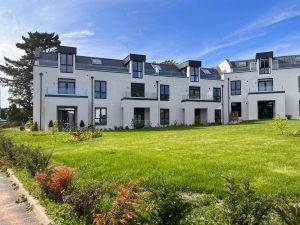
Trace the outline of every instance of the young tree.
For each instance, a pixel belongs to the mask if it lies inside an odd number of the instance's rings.
[[[17,48],[25,51],[25,54],[18,60],[12,60],[6,57],[4,57],[5,62],[4,65],[0,65],[0,71],[4,72],[7,76],[0,78],[0,83],[5,86],[9,86],[9,92],[10,96],[9,101],[12,104],[16,104],[23,108],[25,117],[32,117],[32,93],[33,89],[32,85],[33,77],[33,70],[34,62],[35,58],[34,53],[36,47],[40,47],[44,51],[55,51],[55,47],[61,44],[58,34],[52,33],[29,32],[27,37],[22,36],[23,43],[16,43]]]
[[[161,64],[170,65],[175,65],[178,63],[176,61],[172,60],[166,60],[162,62],[161,63]]]

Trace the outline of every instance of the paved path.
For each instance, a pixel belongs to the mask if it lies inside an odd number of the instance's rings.
[[[33,212],[30,212],[26,211],[26,206],[24,203],[18,204],[16,202],[19,198],[20,197],[18,191],[14,190],[12,186],[12,183],[9,178],[7,178],[5,174],[1,173],[0,174],[0,225],[39,225],[41,224],[38,219]]]

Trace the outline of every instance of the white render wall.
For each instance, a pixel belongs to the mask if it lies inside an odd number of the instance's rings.
[[[91,117],[92,112],[95,117],[95,107],[107,107],[107,126],[96,126],[99,128],[113,129],[115,127],[131,127],[131,122],[134,116],[133,112],[135,107],[147,108],[146,112],[150,113],[149,117],[151,126],[159,126],[160,120],[159,109],[169,109],[170,124],[184,124],[185,120],[190,124],[194,124],[194,110],[189,111],[189,108],[207,108],[208,115],[207,116],[210,123],[214,123],[214,108],[221,108],[221,102],[212,102],[190,103],[186,104],[182,102],[183,97],[189,94],[189,86],[201,86],[201,96],[212,96],[213,87],[221,88],[223,81],[219,80],[204,80],[202,79],[198,82],[190,82],[190,78],[158,76],[156,75],[144,75],[143,79],[133,78],[131,73],[104,72],[100,71],[78,70],[74,69],[74,73],[60,73],[59,67],[55,68],[38,66],[34,66],[34,83],[33,106],[34,104],[33,120],[39,124],[40,112],[40,73],[42,73],[42,113],[41,128],[47,130],[49,121],[57,119],[57,106],[70,106],[77,107],[77,125],[82,119],[86,125],[94,123],[94,118]],[[125,93],[130,93],[131,89],[131,83],[145,83],[145,93],[157,94],[157,81],[159,90],[159,84],[170,85],[170,101],[145,100],[123,99]],[[57,90],[58,84],[58,78],[67,78],[76,80],[76,90],[84,90],[87,98],[74,97],[50,96],[46,96],[48,88]],[[107,82],[107,99],[93,99],[93,109],[91,108],[92,102],[91,98],[92,94],[92,76],[94,81],[98,80]]]
[[[229,115],[228,112],[230,111],[232,102],[242,102],[242,115],[241,120],[255,120],[258,118],[257,113],[257,101],[262,101],[275,100],[275,108],[274,113],[278,113],[282,116],[291,115],[293,119],[300,119],[299,112],[299,107],[300,93],[298,89],[298,76],[300,76],[300,68],[293,68],[289,69],[284,69],[272,70],[271,74],[259,74],[258,71],[238,73],[233,73],[225,74],[224,79],[224,107],[225,123],[227,123],[229,119]],[[258,79],[267,79],[272,77],[274,90],[281,89],[286,93],[276,93],[276,92],[268,94],[261,93],[255,94],[248,94],[251,87],[258,87]],[[230,91],[230,82],[236,80],[241,80],[241,95],[237,95],[231,96]],[[228,91],[229,93],[229,100],[228,97]]]

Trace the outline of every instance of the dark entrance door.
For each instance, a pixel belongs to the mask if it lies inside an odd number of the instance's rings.
[[[140,121],[144,121],[145,117],[145,109],[143,108],[134,108],[134,119]]]
[[[222,123],[221,118],[221,110],[220,109],[216,109],[215,112],[215,123],[217,124],[221,124]]]
[[[194,114],[195,122],[194,120],[195,125],[200,125],[201,121],[201,109],[195,109],[195,116]]]
[[[69,129],[77,128],[76,127],[76,107],[58,107],[58,118],[59,126],[60,130]]]
[[[258,119],[270,119],[274,118],[274,108],[275,102],[273,101],[259,101],[258,104]]]

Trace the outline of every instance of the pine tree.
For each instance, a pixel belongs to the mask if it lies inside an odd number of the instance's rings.
[[[29,32],[27,37],[22,36],[23,43],[16,43],[17,48],[25,51],[25,54],[18,60],[12,60],[6,57],[4,57],[5,62],[4,65],[0,65],[0,71],[4,72],[5,77],[0,78],[0,83],[4,86],[8,86],[10,95],[9,100],[10,104],[17,104],[22,108],[24,112],[24,116],[28,118],[32,116],[33,77],[33,69],[35,57],[34,54],[36,47],[40,47],[43,51],[55,51],[55,47],[57,47],[61,43],[58,35],[54,33],[38,32]]]

